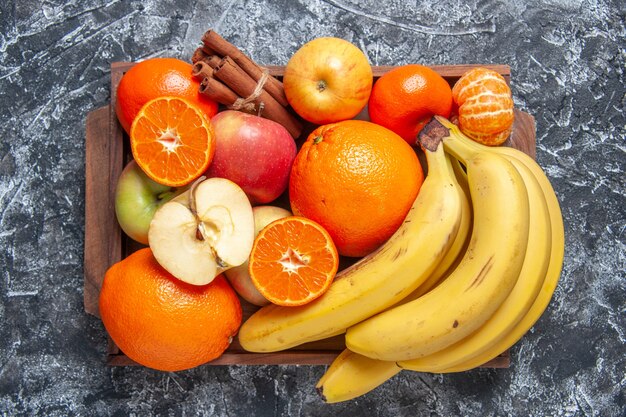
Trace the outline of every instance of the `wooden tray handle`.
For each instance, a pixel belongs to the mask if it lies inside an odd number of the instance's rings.
[[[112,119],[110,106],[106,105],[89,113],[86,120],[86,140],[85,147],[86,151],[85,178],[85,231],[84,254],[84,307],[86,312],[95,316],[99,317],[98,298],[104,275],[109,266],[122,259],[122,241],[121,230],[116,220],[114,205],[114,188],[123,166],[121,148],[123,144],[123,140],[111,140],[112,123],[117,123],[116,119]]]

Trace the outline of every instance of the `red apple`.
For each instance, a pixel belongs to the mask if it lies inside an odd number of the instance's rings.
[[[371,67],[365,54],[353,44],[343,39],[332,37],[321,37],[304,44],[290,59],[286,65],[283,80],[285,94],[291,106],[303,118],[315,124],[326,124],[353,118],[364,108],[368,101],[371,92],[373,81],[373,75]]]
[[[215,130],[216,146],[214,158],[207,172],[207,176],[225,178],[234,182],[244,190],[253,205],[269,203],[277,198],[284,192],[288,185],[289,174],[297,151],[295,142],[287,130],[281,125],[273,121],[257,116],[237,111],[227,110],[217,114],[211,120]]]

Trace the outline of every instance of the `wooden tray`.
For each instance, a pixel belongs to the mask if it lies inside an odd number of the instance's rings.
[[[116,62],[111,65],[111,104],[88,113],[86,124],[85,208],[84,284],[84,306],[87,313],[99,317],[98,304],[99,293],[106,270],[111,266],[142,246],[123,234],[116,220],[114,209],[114,193],[117,180],[124,166],[131,159],[128,140],[115,115],[116,90],[122,76],[134,63]],[[330,339],[309,343],[286,351],[274,353],[251,353],[243,350],[236,339],[221,357],[211,362],[212,365],[247,364],[253,365],[272,364],[327,365],[345,348],[342,335]],[[511,137],[505,145],[518,148],[535,158],[535,121],[531,115],[515,109],[515,122]],[[466,71],[478,65],[431,66],[452,85]],[[137,364],[119,350],[109,337],[107,353],[107,363],[116,366]],[[507,368],[511,360],[508,351],[482,366],[496,368]],[[510,83],[510,67],[503,65],[481,65],[499,72]],[[241,299],[244,321],[258,308]],[[373,67],[375,79],[394,67],[390,66]],[[270,74],[280,78],[285,67],[269,66]],[[304,140],[309,130],[305,129],[300,140]]]

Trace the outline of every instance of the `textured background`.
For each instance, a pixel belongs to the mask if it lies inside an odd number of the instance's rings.
[[[482,1],[290,0],[114,1],[5,0],[0,3],[0,269],[0,415],[98,415],[323,416],[503,415],[626,416],[625,235],[626,216],[625,151],[625,2],[617,0]],[[104,363],[106,335],[100,322],[82,311],[84,209],[84,125],[86,113],[109,102],[110,62],[168,55],[188,60],[202,33],[211,26],[262,64],[283,64],[306,41],[321,35],[341,36],[364,49],[372,64],[406,64],[503,63],[512,66],[512,88],[517,106],[537,117],[537,159],[546,170],[562,203],[566,230],[566,255],[562,278],[551,305],[534,329],[513,349],[513,366],[506,370],[477,370],[455,376],[403,373],[375,391],[352,402],[325,406],[312,388],[325,369],[321,366],[203,367],[171,375],[140,368],[108,368]]]

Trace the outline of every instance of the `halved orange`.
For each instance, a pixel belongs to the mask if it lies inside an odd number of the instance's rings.
[[[215,150],[215,137],[213,128],[210,121],[199,107],[185,99],[177,97],[159,97],[148,102],[143,106],[133,121],[130,131],[130,140],[133,157],[148,177],[159,183],[174,187],[186,185],[192,182],[204,173],[212,160]]]
[[[296,306],[308,303],[319,297],[328,289],[336,274],[339,262],[337,250],[329,234],[321,225],[304,217],[290,216],[272,222],[263,229],[256,238],[250,255],[249,270],[252,281],[261,294],[274,304],[286,306]]]

